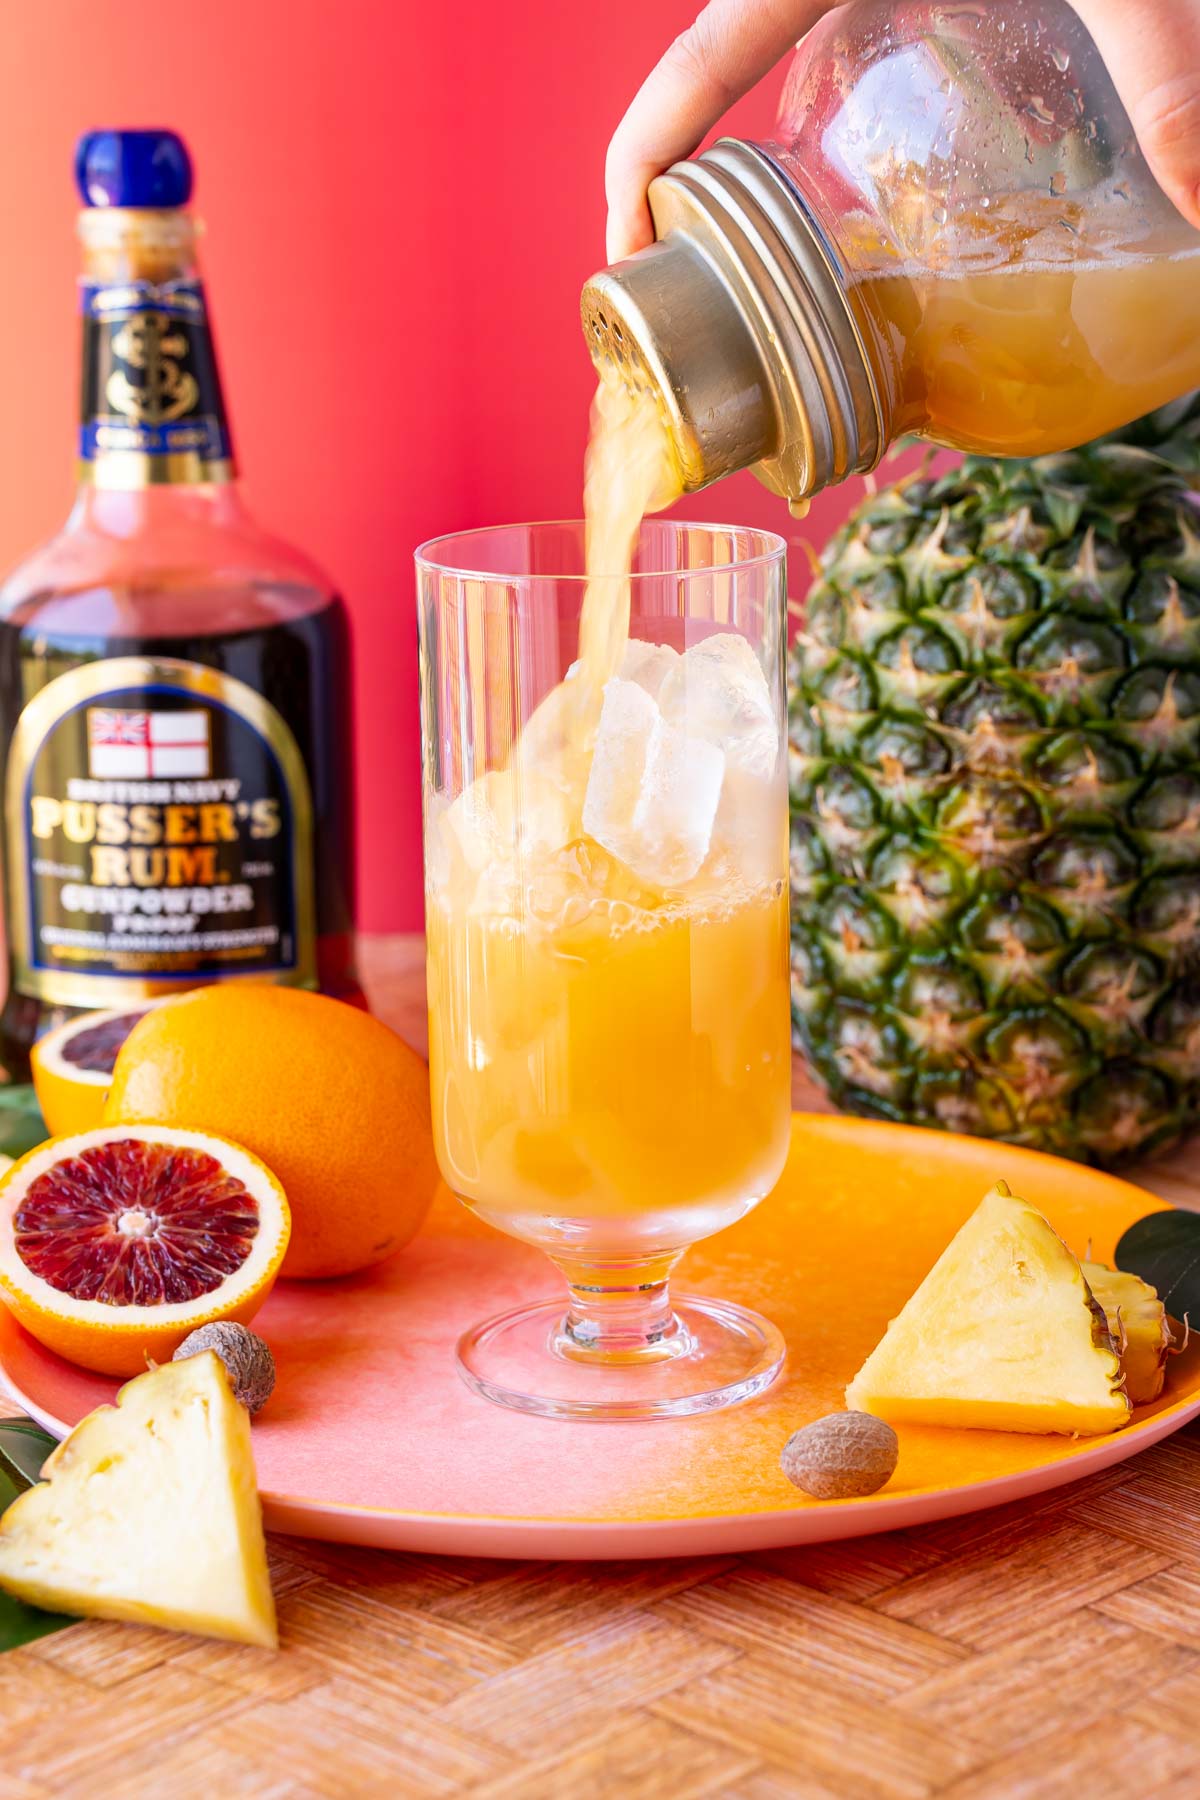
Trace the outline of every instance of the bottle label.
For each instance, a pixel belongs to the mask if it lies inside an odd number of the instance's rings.
[[[84,279],[81,290],[84,338],[80,451],[85,477],[98,486],[130,487],[148,484],[230,480],[234,471],[230,438],[202,284],[194,280],[177,279],[158,284],[142,280],[107,285]]]
[[[211,980],[242,976],[315,986],[313,833],[310,782],[296,741],[280,713],[245,684],[210,668],[182,660],[131,656],[85,663],[51,681],[24,708],[11,741],[6,780],[9,906],[16,989],[29,996],[70,1007],[107,1007]]]

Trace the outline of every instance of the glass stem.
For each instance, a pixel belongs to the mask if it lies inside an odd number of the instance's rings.
[[[580,1260],[557,1256],[553,1259],[565,1278],[568,1289],[568,1306],[552,1337],[552,1349],[560,1356],[593,1363],[622,1364],[665,1361],[690,1351],[691,1336],[670,1307],[669,1277],[682,1252],[640,1259]]]

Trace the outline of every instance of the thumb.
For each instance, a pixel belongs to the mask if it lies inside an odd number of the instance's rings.
[[[1070,2],[1092,34],[1128,112],[1144,154],[1159,185],[1189,222],[1200,228],[1200,0],[1079,0]]]
[[[606,189],[609,209],[607,254],[611,262],[633,253],[654,239],[646,192],[649,181],[679,158],[689,156],[726,109],[771,68],[821,16],[843,0],[709,0],[692,26],[675,40],[642,85],[609,144],[606,166]]]

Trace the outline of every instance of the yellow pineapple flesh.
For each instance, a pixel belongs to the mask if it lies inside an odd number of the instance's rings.
[[[18,1497],[0,1519],[0,1586],[19,1598],[48,1610],[155,1625],[274,1648],[277,1636],[247,1412],[233,1398],[224,1368],[212,1350],[138,1375],[121,1389],[115,1406],[104,1406],[87,1416],[47,1459],[41,1482]]]
[[[898,1422],[1044,1433],[1103,1434],[1127,1423],[1130,1413],[1117,1346],[1076,1259],[1040,1213],[1000,1183],[985,1196],[889,1328],[845,1392],[847,1406]]]
[[[1086,1261],[1080,1265],[1095,1298],[1105,1311],[1109,1329],[1118,1344],[1128,1397],[1134,1406],[1156,1400],[1163,1389],[1167,1357],[1175,1343],[1164,1306],[1153,1286],[1132,1274],[1110,1269],[1103,1265]]]

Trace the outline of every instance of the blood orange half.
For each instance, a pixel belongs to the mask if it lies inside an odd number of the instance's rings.
[[[251,1320],[271,1289],[288,1244],[291,1217],[281,1185],[265,1165],[242,1147],[207,1132],[135,1124],[105,1127],[51,1140],[26,1155],[0,1179],[0,1295],[26,1329],[48,1347],[81,1366],[126,1376],[168,1359],[190,1330],[214,1319]]]
[[[84,1014],[42,1036],[31,1049],[31,1063],[34,1086],[46,1126],[52,1135],[80,1132],[99,1125],[116,1058],[129,1033],[153,1003]]]

